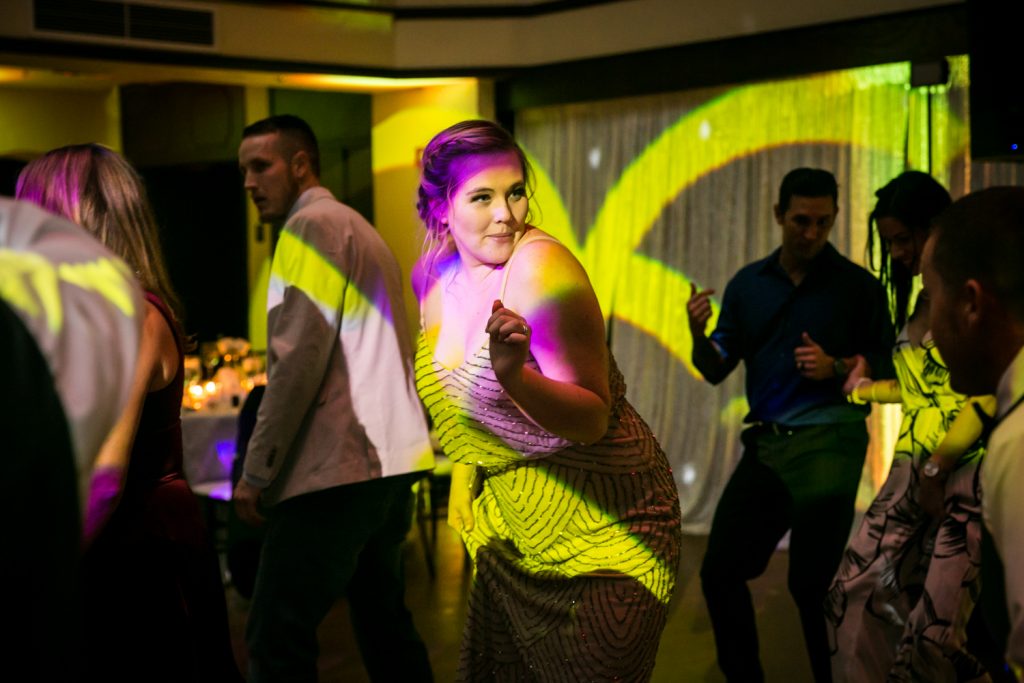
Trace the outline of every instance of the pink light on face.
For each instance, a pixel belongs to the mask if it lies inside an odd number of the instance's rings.
[[[464,184],[468,178],[498,158],[510,155],[515,158],[528,183],[531,175],[528,161],[524,152],[509,133],[492,122],[484,120],[468,120],[451,126],[434,136],[423,151],[421,159],[418,211],[431,239],[442,243],[448,239],[447,215],[457,188]]]
[[[523,176],[523,169],[515,153],[502,151],[494,153],[465,155],[457,159],[452,165],[452,177],[455,181],[452,185],[455,189],[452,194],[453,196],[458,193],[467,182],[475,176],[492,167],[507,167],[517,169],[520,176]]]
[[[449,199],[447,220],[449,232],[455,244],[464,267],[474,267],[480,265],[495,266],[505,263],[511,255],[513,248],[526,229],[526,218],[529,206],[522,167],[517,157],[512,152],[494,155],[479,155],[467,156],[457,164],[458,175],[463,179]]]

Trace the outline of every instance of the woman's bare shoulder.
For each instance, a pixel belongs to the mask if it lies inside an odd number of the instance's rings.
[[[526,237],[518,249],[518,253],[512,263],[506,291],[510,293],[520,292],[532,299],[537,297],[544,298],[571,290],[579,289],[592,290],[592,286],[586,273],[576,256],[563,244],[538,230],[538,235]]]
[[[176,377],[180,354],[173,330],[164,315],[154,303],[147,301],[141,344],[140,362],[149,363],[151,368],[149,390],[154,391],[166,386]]]

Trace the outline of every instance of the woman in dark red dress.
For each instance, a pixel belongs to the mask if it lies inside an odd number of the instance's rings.
[[[86,680],[179,681],[241,681],[231,650],[225,602],[218,563],[196,500],[183,476],[180,412],[183,387],[183,341],[178,304],[159,251],[159,238],[140,176],[119,154],[99,145],[86,143],[54,150],[28,164],[18,179],[17,196],[75,221],[127,262],[147,293],[138,367],[127,407],[97,456],[84,523],[84,552],[82,570],[84,664]]]

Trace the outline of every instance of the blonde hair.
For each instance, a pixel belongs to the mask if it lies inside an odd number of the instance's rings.
[[[183,317],[180,301],[171,284],[160,250],[158,228],[147,198],[143,181],[137,172],[121,155],[103,145],[88,143],[55,149],[32,161],[20,172],[16,187],[16,197],[33,203],[71,220],[84,228],[129,265],[144,289],[157,295],[169,306],[179,324]]]

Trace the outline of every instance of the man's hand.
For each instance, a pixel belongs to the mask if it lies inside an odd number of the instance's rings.
[[[244,522],[255,527],[262,526],[265,522],[265,518],[259,511],[259,505],[262,489],[252,486],[243,477],[235,487],[232,496],[238,517]]]
[[[833,368],[834,358],[825,353],[820,345],[813,341],[807,333],[802,332],[802,345],[797,347],[794,352],[794,359],[798,372],[805,378],[815,380],[823,380],[833,377],[835,373]]]
[[[712,311],[710,301],[710,296],[715,293],[715,289],[707,289],[698,291],[695,283],[691,282],[690,289],[690,297],[687,302],[687,312],[691,333],[694,338],[704,337],[706,325],[711,316]]]

